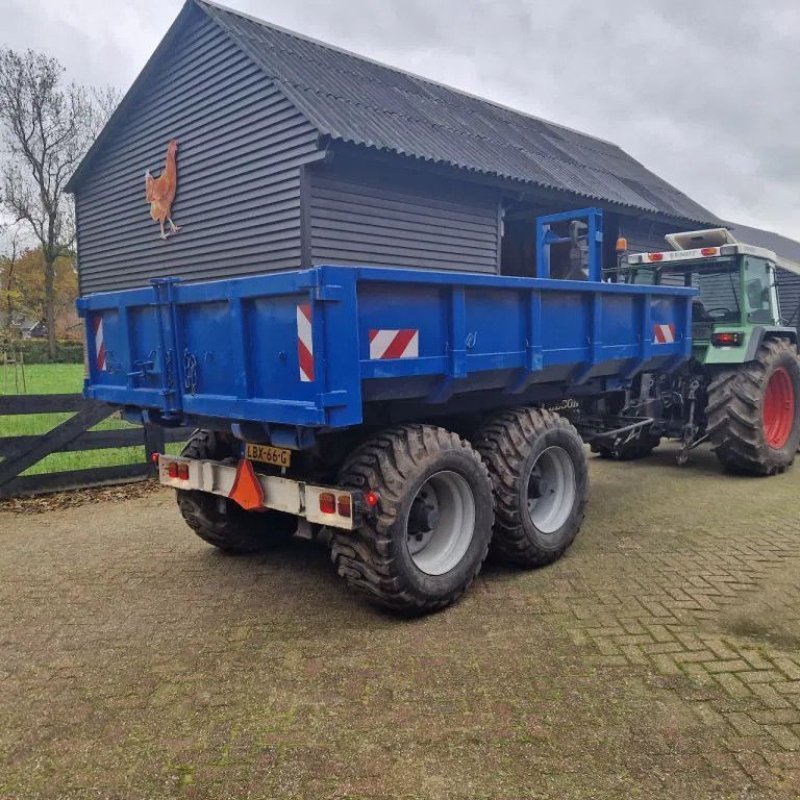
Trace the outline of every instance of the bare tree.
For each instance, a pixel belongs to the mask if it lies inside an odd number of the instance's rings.
[[[117,103],[117,93],[112,89],[98,90],[65,82],[63,68],[57,60],[31,50],[21,53],[4,47],[0,52],[0,141],[6,156],[1,170],[2,192],[0,203],[15,220],[25,223],[42,248],[44,276],[44,315],[47,327],[50,357],[56,355],[55,303],[54,288],[56,259],[74,252],[75,229],[73,202],[64,193],[64,186]]]
[[[0,255],[0,298],[2,302],[2,309],[0,309],[0,327],[11,328],[14,321],[16,286],[16,269],[22,245],[22,233],[18,224],[6,224],[0,223],[0,240],[2,240],[2,255]]]

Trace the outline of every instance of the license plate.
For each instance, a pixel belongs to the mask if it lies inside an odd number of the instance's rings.
[[[245,456],[247,459],[281,467],[290,467],[292,450],[251,443],[246,443]]]

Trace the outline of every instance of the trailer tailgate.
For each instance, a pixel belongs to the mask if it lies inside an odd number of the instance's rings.
[[[148,288],[88,295],[78,300],[78,310],[85,317],[89,370],[84,393],[89,397],[120,405],[151,409],[163,420],[185,415],[309,426],[338,426],[359,423],[361,410],[354,271],[337,270],[337,280],[322,284],[320,270],[306,270],[227,280],[185,284],[172,280],[156,281]]]

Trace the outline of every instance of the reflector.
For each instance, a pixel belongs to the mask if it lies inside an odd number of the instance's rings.
[[[326,492],[319,495],[319,508],[322,513],[331,514],[336,514],[336,499],[334,493]]]
[[[340,516],[349,518],[351,515],[351,500],[350,495],[340,495],[338,498],[338,513]]]
[[[262,509],[264,501],[263,489],[253,469],[251,462],[243,459],[239,463],[233,486],[228,497],[246,510]]]

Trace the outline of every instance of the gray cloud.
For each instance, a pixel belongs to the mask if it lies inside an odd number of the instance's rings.
[[[632,0],[598,3],[576,0],[464,0],[370,0],[229,0],[229,5],[284,26],[522,110],[613,141],[650,168],[720,216],[800,238],[800,98],[798,92],[800,37],[800,4],[788,0],[652,0],[646,4]],[[0,0],[1,40],[15,47],[33,47],[56,55],[77,80],[128,87],[179,10],[177,0]]]

